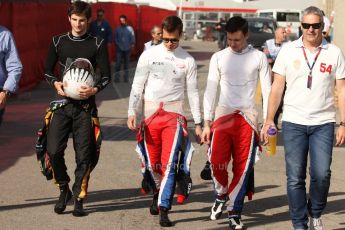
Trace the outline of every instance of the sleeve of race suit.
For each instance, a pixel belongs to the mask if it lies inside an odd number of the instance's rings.
[[[263,119],[265,120],[267,115],[268,99],[271,89],[271,74],[268,62],[266,57],[264,53],[260,52],[261,58],[259,59],[260,61],[259,77],[260,79],[262,96],[263,100]]]
[[[216,100],[217,90],[220,79],[220,73],[218,67],[218,62],[217,55],[213,54],[210,61],[209,71],[208,75],[207,84],[204,95],[204,120],[212,121],[214,117],[214,113]]]
[[[190,106],[193,117],[196,124],[201,123],[202,119],[201,120],[200,102],[198,89],[197,74],[197,69],[195,61],[192,57],[191,57],[187,59],[188,61],[188,72],[186,77],[187,91]]]
[[[138,111],[137,110],[142,100],[143,93],[146,81],[147,81],[149,74],[149,70],[148,59],[146,53],[148,52],[143,52],[138,61],[138,62],[135,73],[130,94],[128,112],[128,116],[136,116],[136,115]]]
[[[111,78],[110,75],[110,67],[109,62],[107,45],[104,39],[101,39],[99,42],[97,57],[97,64],[100,70],[101,76],[100,80],[96,83],[95,87],[99,88],[98,89],[98,92],[105,88],[109,83]]]
[[[58,81],[57,77],[54,74],[54,72],[55,66],[58,60],[57,52],[56,51],[56,47],[54,41],[54,37],[48,49],[48,53],[44,69],[44,76],[48,83],[53,87],[55,81]]]

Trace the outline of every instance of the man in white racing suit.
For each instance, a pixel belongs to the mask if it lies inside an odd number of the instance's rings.
[[[202,137],[204,142],[210,145],[208,154],[215,188],[216,198],[211,210],[210,220],[215,220],[220,218],[222,213],[222,209],[226,202],[229,201],[227,207],[230,229],[238,230],[245,228],[242,222],[241,217],[245,197],[248,185],[251,180],[250,176],[253,171],[256,156],[260,149],[259,144],[259,137],[257,128],[258,118],[258,111],[256,110],[255,99],[257,86],[260,80],[261,89],[263,98],[263,117],[266,118],[268,96],[271,88],[271,78],[267,59],[264,53],[257,50],[247,44],[248,34],[248,24],[247,20],[239,16],[234,16],[228,20],[226,26],[228,47],[215,53],[211,58],[209,67],[209,71],[206,90],[204,96],[204,117],[205,121]],[[232,168],[233,176],[229,184],[228,165],[232,159]],[[218,88],[220,90],[218,102],[216,101]],[[248,198],[252,195],[248,193]]]
[[[197,73],[195,59],[179,46],[179,41],[181,37],[183,25],[181,19],[175,16],[167,16],[162,23],[163,35],[163,43],[146,51],[140,56],[137,67],[130,94],[127,126],[132,130],[138,130],[136,119],[138,112],[139,105],[143,103],[144,117],[139,130],[138,140],[144,141],[144,148],[139,151],[140,156],[146,159],[145,166],[149,171],[154,193],[150,213],[154,215],[160,214],[160,224],[163,228],[172,226],[172,222],[168,219],[168,210],[170,210],[176,181],[176,174],[179,157],[179,152],[184,148],[185,160],[185,167],[189,167],[191,159],[193,148],[190,144],[185,148],[184,140],[188,137],[187,122],[183,111],[184,91],[187,89],[188,98],[195,124],[195,132],[198,140],[202,134],[201,123],[201,118],[198,89],[197,84]]]

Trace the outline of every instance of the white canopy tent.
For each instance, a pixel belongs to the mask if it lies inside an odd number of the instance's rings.
[[[176,10],[182,2],[182,7],[205,8],[241,8],[248,9],[246,8],[255,9],[274,9],[278,8],[282,9],[303,9],[307,7],[312,5],[316,6],[320,6],[320,0],[266,0],[246,1],[242,2],[241,0],[91,0],[97,2],[115,2],[135,4],[142,4],[149,5],[155,7],[163,8],[171,10]]]

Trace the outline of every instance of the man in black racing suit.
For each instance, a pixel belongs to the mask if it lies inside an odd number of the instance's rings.
[[[72,197],[72,193],[68,185],[70,179],[67,173],[64,157],[64,151],[67,147],[67,143],[70,132],[73,132],[73,144],[76,156],[75,182],[72,189],[74,200],[73,216],[84,216],[83,200],[86,196],[90,171],[91,171],[90,164],[92,155],[94,148],[94,137],[91,120],[93,114],[97,113],[95,101],[95,94],[104,88],[110,81],[110,70],[106,45],[103,39],[89,35],[87,29],[91,16],[91,8],[89,4],[81,1],[77,1],[72,3],[68,11],[68,16],[71,26],[71,31],[61,35],[55,36],[49,48],[48,55],[45,67],[45,78],[60,96],[64,97],[64,106],[54,112],[48,131],[47,138],[47,150],[49,154],[53,170],[54,178],[60,189],[60,197],[53,210],[58,214],[62,214],[65,209],[68,202]],[[84,85],[79,88],[79,96],[82,100],[77,100],[67,97],[64,91],[62,80],[63,74],[68,67],[68,63],[79,58],[88,59],[95,70],[98,66],[100,70],[100,77],[94,80],[95,83],[93,87]],[[59,62],[60,72],[60,77],[54,76],[54,67]]]

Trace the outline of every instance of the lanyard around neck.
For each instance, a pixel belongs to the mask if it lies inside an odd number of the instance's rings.
[[[304,47],[302,47],[303,53],[307,64],[309,69],[308,79],[307,84],[307,88],[311,89],[312,83],[312,71],[315,64],[321,51],[321,47],[318,48],[318,51],[316,55],[312,64],[311,66],[310,64],[307,57],[306,52]]]

